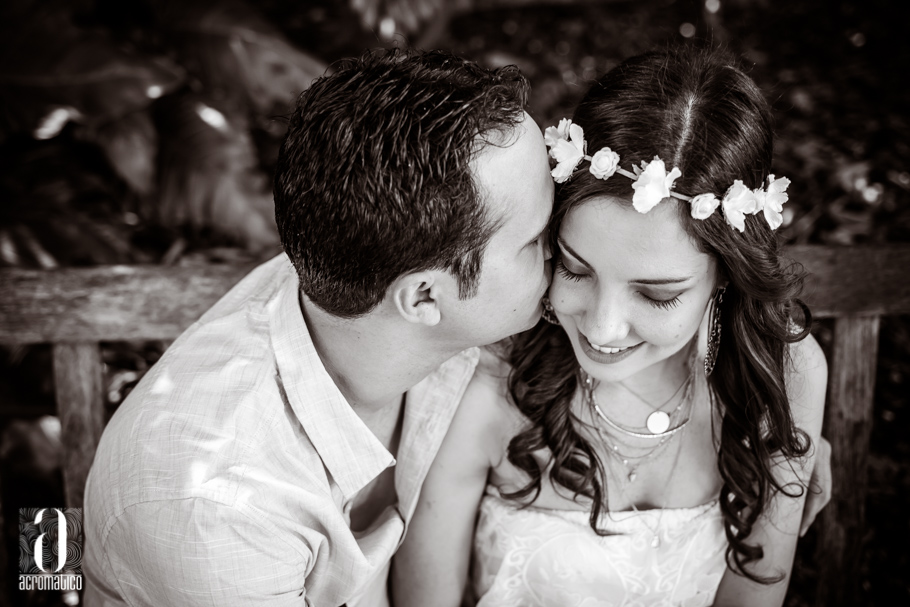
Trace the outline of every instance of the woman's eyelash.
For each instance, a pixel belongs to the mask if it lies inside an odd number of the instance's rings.
[[[585,275],[575,273],[569,270],[564,264],[561,256],[558,256],[556,260],[556,270],[566,279],[578,282],[585,278]]]
[[[642,293],[642,296],[653,306],[658,308],[667,310],[668,309],[674,308],[678,305],[680,301],[678,296],[671,298],[673,299],[665,300],[655,299],[648,296]]]
[[[573,272],[567,268],[563,261],[562,256],[558,255],[555,262],[556,271],[566,279],[578,282],[586,278],[586,275]],[[679,296],[666,300],[655,299],[641,293],[642,297],[651,305],[659,309],[668,310],[674,308],[679,305],[680,301]]]

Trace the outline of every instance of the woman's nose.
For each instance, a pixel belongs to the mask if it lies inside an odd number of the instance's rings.
[[[591,343],[601,346],[615,346],[622,345],[622,341],[626,339],[630,331],[630,326],[624,304],[618,296],[600,295],[587,315],[588,330],[584,332]]]

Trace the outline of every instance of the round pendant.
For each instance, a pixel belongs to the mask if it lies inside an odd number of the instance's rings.
[[[653,411],[648,417],[646,423],[648,430],[653,434],[660,434],[668,430],[670,426],[670,415],[663,411]]]

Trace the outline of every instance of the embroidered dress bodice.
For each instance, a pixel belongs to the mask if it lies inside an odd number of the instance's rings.
[[[724,554],[727,544],[718,501],[691,508],[616,512],[604,514],[600,527],[612,535],[600,537],[590,528],[588,512],[529,507],[522,509],[514,502],[502,499],[495,488],[489,487],[481,503],[474,541],[473,588],[479,607],[667,607],[672,606],[697,607],[711,605],[726,567]],[[653,548],[655,532],[660,536],[658,546]]]

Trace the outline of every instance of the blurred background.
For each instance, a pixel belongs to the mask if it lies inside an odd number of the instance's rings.
[[[775,173],[792,179],[781,235],[786,243],[860,244],[910,241],[910,90],[906,76],[910,65],[902,3],[883,0],[572,0],[262,0],[256,3],[239,0],[4,0],[0,6],[0,267],[46,268],[116,264],[187,264],[265,260],[279,252],[272,210],[271,175],[285,124],[283,117],[296,95],[335,61],[373,47],[446,48],[490,67],[516,63],[532,82],[531,115],[544,127],[569,114],[592,81],[625,58],[671,41],[710,40],[739,54],[775,109],[776,124]],[[862,580],[867,605],[910,605],[910,318],[885,317],[881,329]],[[55,417],[49,347],[0,348],[0,487],[10,563],[0,582],[15,580],[19,508],[64,504],[60,471],[60,424]],[[109,415],[168,343],[103,343]],[[812,531],[801,542],[787,606],[814,604],[814,537]],[[12,592],[23,605],[63,605],[59,592]],[[813,330],[825,348],[830,342],[831,326],[822,321]]]

